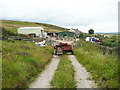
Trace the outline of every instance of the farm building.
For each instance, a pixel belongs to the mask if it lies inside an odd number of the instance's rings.
[[[39,37],[43,37],[44,35],[44,31],[42,27],[22,27],[18,28],[18,33],[23,34],[34,34]]]
[[[80,30],[71,28],[69,31],[70,32],[72,32],[76,34],[76,37],[79,37],[80,35],[80,33],[82,33]]]
[[[58,34],[59,36],[63,36],[64,38],[64,36],[71,37],[76,37],[75,33],[73,32],[66,31],[64,32],[59,32]]]
[[[58,36],[58,33],[47,33],[48,36]]]

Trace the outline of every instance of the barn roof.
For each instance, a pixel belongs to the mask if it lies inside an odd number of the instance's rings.
[[[17,29],[29,29],[27,30],[32,29],[44,29],[41,27],[21,27]]]
[[[57,34],[62,33],[71,33],[76,34],[74,32],[66,31],[62,32],[60,32]]]
[[[74,37],[75,35],[75,33],[73,32],[66,31],[64,32],[59,32],[58,35],[62,36],[67,35],[69,37]]]

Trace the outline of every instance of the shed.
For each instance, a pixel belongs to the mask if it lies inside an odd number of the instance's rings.
[[[58,33],[47,33],[48,36],[58,36]]]
[[[66,31],[64,32],[59,32],[58,34],[59,36],[63,36],[64,38],[64,36],[71,37],[76,37],[75,33],[73,32]]]
[[[33,34],[34,32],[35,35],[40,37],[44,36],[44,31],[42,27],[21,27],[19,28],[18,29],[18,33],[23,34],[31,34],[32,33]]]

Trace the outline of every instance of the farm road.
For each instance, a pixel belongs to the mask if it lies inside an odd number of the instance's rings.
[[[77,88],[96,88],[97,87],[93,80],[92,81],[89,71],[88,73],[84,67],[82,67],[82,66],[77,60],[74,55],[68,55],[68,59],[71,60],[73,66],[75,70],[75,78],[77,86]]]
[[[68,59],[73,63],[70,64],[72,64],[75,70],[75,78],[74,76],[77,86],[77,88],[97,88],[97,86],[91,78],[90,73],[86,71],[87,70],[83,67],[82,66],[76,59],[74,55],[68,55]],[[29,88],[51,88],[50,81],[51,81],[53,76],[54,76],[55,70],[56,70],[60,60],[59,57],[60,56],[53,56],[53,58],[51,62],[47,67],[46,65],[46,69],[40,74],[36,80],[37,81],[35,81],[31,84]]]
[[[49,65],[45,67],[47,68],[41,73],[40,74],[35,82],[32,83],[29,88],[50,88],[51,87],[50,82],[51,81],[55,71],[56,70],[59,63],[59,56],[53,56],[53,58]]]
[[[77,86],[77,88],[96,88],[97,86],[91,78],[90,73],[86,71],[87,70],[83,67],[82,66],[77,60],[74,55],[68,55],[68,59],[73,63],[70,64],[72,64],[75,70],[75,78],[74,76]],[[36,81],[31,84],[30,87],[31,88],[49,88],[51,87],[50,82],[51,81],[53,76],[54,76],[55,70],[56,70],[60,60],[59,57],[60,56],[56,56],[54,55],[52,60],[48,66],[46,68],[39,76]],[[69,42],[65,41],[64,42],[60,40],[57,40],[57,42],[67,43]],[[72,41],[71,41],[70,44],[74,42]],[[53,38],[52,40],[54,40]]]

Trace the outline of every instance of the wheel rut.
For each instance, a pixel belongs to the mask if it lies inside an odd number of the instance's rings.
[[[56,69],[57,69],[58,63],[59,65],[59,59],[60,61],[59,56],[55,56],[55,54],[52,59],[52,60],[49,65],[46,66],[45,70],[41,73],[40,74],[36,80],[37,81],[35,81],[28,87],[31,88],[51,88],[50,81],[51,81]]]
[[[77,87],[75,88],[97,88],[97,86],[94,81],[93,81],[89,72],[87,72],[85,68],[79,63],[74,55],[68,55],[68,59],[72,62],[71,64],[73,65],[75,72],[75,76],[74,76],[76,83]],[[59,56],[55,55],[54,55],[51,62],[50,63],[50,64],[46,66],[45,70],[41,73],[40,74],[36,80],[31,84],[30,84],[29,88],[51,88],[51,87],[50,83],[53,77],[58,65],[60,60]]]
[[[68,55],[68,59],[71,61],[73,66],[75,70],[75,78],[77,86],[77,88],[96,88],[97,86],[93,80],[92,81],[91,76],[89,72],[87,72],[85,68],[79,63],[74,55]]]

